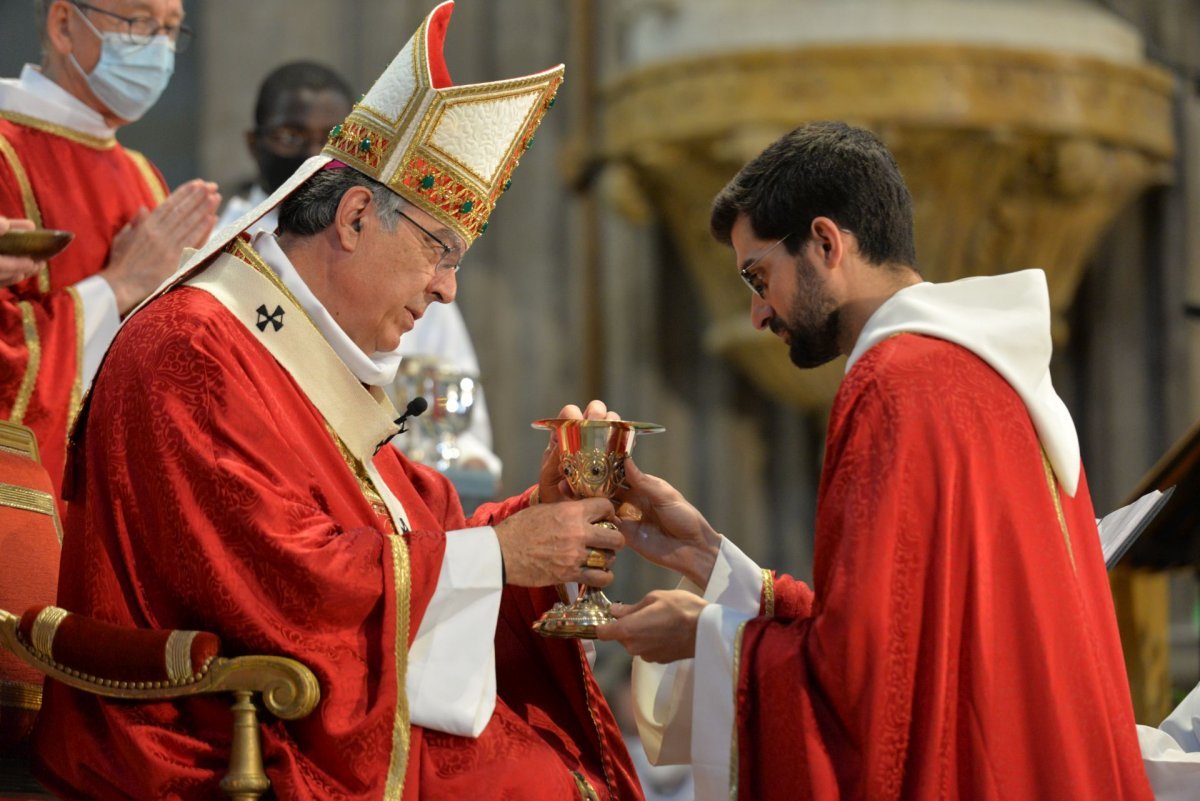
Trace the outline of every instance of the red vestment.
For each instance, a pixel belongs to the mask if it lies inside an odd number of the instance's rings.
[[[63,253],[51,259],[41,274],[9,288],[0,288],[0,416],[30,426],[37,435],[43,461],[57,489],[61,483],[67,434],[80,405],[82,395],[83,307],[71,286],[100,272],[106,264],[114,237],[143,208],[154,208],[164,196],[166,186],[158,172],[142,155],[125,149],[113,139],[103,140],[14,114],[0,114],[0,216],[32,219],[41,227],[74,231],[75,238]]]
[[[874,345],[851,369],[837,394],[831,416],[818,502],[813,588],[783,577],[765,588],[776,615],[749,620],[742,632],[736,689],[737,784],[743,799],[860,799],[867,801],[946,799],[1147,799],[1151,798],[1141,761],[1115,617],[1086,481],[1071,498],[1053,478],[1025,406],[1008,382],[968,350],[940,339],[904,334]]]
[[[576,771],[605,799],[642,798],[618,729],[576,641],[544,640],[530,633],[531,621],[557,599],[553,590],[505,589],[495,634],[498,695],[494,715],[477,740],[407,725],[407,702],[396,673],[434,592],[449,531],[489,524],[526,506],[527,496],[484,507],[468,522],[446,478],[384,446],[372,461],[407,513],[412,532],[397,537],[385,507],[372,497],[321,414],[293,379],[221,302],[203,290],[185,286],[165,294],[140,311],[120,332],[95,383],[71,480],[73,497],[64,542],[59,603],[71,610],[125,625],[215,631],[227,655],[258,653],[292,656],[312,668],[323,694],[315,713],[295,722],[268,720],[263,726],[264,761],[276,797],[290,799],[374,799],[400,797],[400,787],[388,785],[389,760],[408,738],[404,799],[509,798],[554,801],[578,798]],[[226,768],[231,720],[226,697],[206,697],[171,703],[134,705],[87,696],[51,682],[35,734],[38,778],[66,799],[211,799]],[[301,309],[287,309],[289,325],[305,325]]]

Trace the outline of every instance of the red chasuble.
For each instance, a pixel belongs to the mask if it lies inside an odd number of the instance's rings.
[[[82,305],[71,285],[100,272],[107,262],[113,238],[143,208],[154,208],[164,196],[166,187],[156,169],[140,154],[123,149],[114,139],[102,140],[8,112],[0,112],[0,216],[31,219],[41,227],[74,231],[74,241],[38,275],[10,288],[0,288],[0,417],[30,426],[36,433],[44,463],[57,488],[61,481],[67,432],[80,406],[82,391],[83,322]]]
[[[631,763],[577,641],[542,640],[528,631],[532,620],[555,600],[553,591],[505,590],[495,636],[498,682],[496,712],[477,740],[409,726],[405,690],[398,675],[434,590],[449,531],[501,519],[526,505],[527,496],[485,507],[468,522],[447,479],[383,446],[372,462],[407,512],[412,532],[398,537],[385,506],[368,490],[324,419],[296,382],[221,302],[205,291],[184,285],[140,310],[120,331],[94,387],[78,458],[71,470],[71,502],[58,599],[64,607],[119,624],[216,632],[227,656],[258,653],[291,656],[312,668],[323,693],[315,713],[297,722],[268,719],[262,727],[264,759],[275,797],[283,799],[577,799],[584,780],[600,799],[641,799]],[[227,764],[231,720],[226,697],[205,697],[173,703],[134,704],[98,699],[51,682],[35,734],[38,777],[64,799],[212,799]],[[289,324],[304,325],[302,310],[287,309]]]
[[[1009,384],[971,352],[942,340],[909,334],[889,338],[868,351],[846,376],[832,410],[817,511],[813,589],[788,579],[771,585],[775,616],[752,620],[743,628],[737,684],[737,785],[744,800],[854,799],[858,800],[1152,799],[1141,761],[1114,613],[1088,489],[1082,478],[1073,499],[1053,479],[1025,406]]]

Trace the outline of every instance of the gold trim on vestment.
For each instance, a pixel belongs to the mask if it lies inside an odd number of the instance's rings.
[[[572,776],[575,781],[577,790],[579,794],[580,801],[599,801],[599,797],[595,790],[591,786],[586,777],[577,771],[572,771]]]
[[[1061,531],[1073,571],[1077,572],[1069,532],[1057,487],[1057,480],[1049,460],[1043,449],[1042,454],[1043,465],[1049,491],[1052,498]]]
[[[38,204],[26,171],[11,143],[2,135],[0,135],[0,153],[4,158],[13,172],[21,193],[25,217],[32,221],[37,228],[43,227],[43,221]],[[37,282],[39,291],[43,293],[49,292],[50,286],[48,264],[44,264],[38,273]],[[5,117],[5,113],[0,111],[0,117]]]
[[[166,193],[157,172],[147,158],[140,152],[126,148],[126,152],[134,163],[151,192],[157,204],[161,204],[166,198]]]
[[[97,150],[109,150],[116,146],[117,142],[116,137],[97,137],[77,131],[73,129],[13,111],[0,111],[0,118],[9,120],[15,124],[55,135]]]
[[[0,420],[0,449],[12,453],[32,459],[40,464],[40,457],[36,437],[31,429],[16,422]]]
[[[46,492],[26,487],[4,483],[0,483],[0,506],[34,512],[46,515],[53,515],[55,511],[55,502],[53,496]]]
[[[84,315],[85,311],[82,299],[77,289],[73,286],[66,289],[74,302],[76,349],[76,357],[75,374],[69,399],[66,430],[66,436],[68,440],[75,420],[81,408],[83,388],[84,340]]]
[[[740,678],[740,665],[744,631],[747,621],[743,621],[738,627],[733,646],[732,686],[733,720],[731,735],[730,777],[729,796],[732,801],[736,801],[738,793],[738,777],[739,759],[738,736],[738,713],[737,694]]]
[[[410,624],[411,569],[407,543],[402,536],[390,535],[388,539],[392,558],[393,577],[395,589],[396,620],[394,646],[396,698],[393,728],[392,748],[384,797],[385,801],[400,801],[403,795],[410,745],[410,714],[407,696],[406,677],[407,673],[408,639]]]
[[[52,659],[52,647],[55,636],[61,623],[69,614],[66,610],[52,606],[47,606],[39,613],[31,628],[30,637],[32,647],[44,657]]]
[[[36,227],[41,228],[43,224],[41,214],[27,174],[17,154],[9,141],[4,136],[0,134],[0,152],[14,174],[21,193],[25,216],[32,221]],[[4,116],[4,112],[0,112],[0,117]]]
[[[768,569],[762,569],[762,587],[764,615],[769,617],[775,615],[775,606],[774,577],[772,571]]]
[[[182,683],[193,675],[192,664],[192,645],[199,632],[195,631],[172,630],[169,636],[164,649],[164,660],[167,679],[173,684]]]
[[[604,743],[599,722],[593,710],[593,697],[589,690],[586,673],[591,669],[581,641],[577,641],[577,648],[580,661],[582,684],[587,709],[597,737],[597,748],[600,758],[601,767],[610,800],[618,798],[613,781],[609,774],[608,764],[605,758]],[[591,789],[589,783],[587,788]]]
[[[20,388],[9,419],[16,423],[22,423],[31,399],[40,369],[41,347],[33,306],[28,301],[21,301],[17,304],[21,312],[26,348],[28,352],[28,360]]]
[[[0,680],[0,706],[36,711],[41,708],[43,696],[43,690],[42,686],[19,682]]]

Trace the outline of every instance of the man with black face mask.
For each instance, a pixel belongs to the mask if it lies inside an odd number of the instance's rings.
[[[260,86],[255,106],[254,127],[244,133],[247,147],[258,168],[258,174],[246,190],[230,198],[221,213],[217,228],[222,228],[259,204],[287,180],[307,158],[319,154],[327,139],[330,129],[349,115],[352,104],[351,90],[340,76],[327,67],[313,62],[292,62],[276,68],[265,78]],[[274,230],[277,225],[277,211],[273,212],[254,224],[254,229]]]
[[[246,144],[258,168],[258,175],[245,191],[230,198],[214,230],[214,234],[260,204],[289,179],[305,160],[320,153],[331,129],[351,113],[352,93],[345,81],[331,69],[315,62],[289,62],[273,70],[260,85],[255,107],[254,128],[246,132]],[[457,304],[432,304],[417,326],[401,342],[402,355],[433,357],[454,369],[478,375],[480,368],[472,340]],[[457,445],[461,454],[458,464],[465,470],[481,470],[490,475],[492,483],[499,481],[502,463],[492,450],[491,426],[483,390],[477,390],[469,429],[458,436]],[[273,231],[278,227],[278,209],[273,210],[247,227],[248,232]],[[406,446],[402,437],[392,441],[398,447]],[[476,495],[461,488],[462,495]]]
[[[116,129],[138,119],[156,102],[173,72],[175,58],[191,39],[180,0],[34,0],[34,14],[41,32],[42,64],[26,65],[18,79],[0,80],[0,217],[29,219],[38,227],[73,231],[71,246],[44,264],[36,274],[0,291],[0,417],[30,426],[37,435],[43,460],[58,488],[61,479],[67,434],[82,397],[122,318],[175,269],[184,248],[202,245],[214,225],[219,198],[215,184],[193,180],[170,194],[158,170],[143,155],[123,148],[115,138]]]

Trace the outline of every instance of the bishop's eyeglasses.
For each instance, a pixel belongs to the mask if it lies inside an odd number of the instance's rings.
[[[426,228],[404,212],[403,210],[397,209],[397,214],[415,226],[441,248],[442,252],[435,266],[435,270],[449,270],[455,273],[459,271],[462,255],[457,249],[448,245]]]

